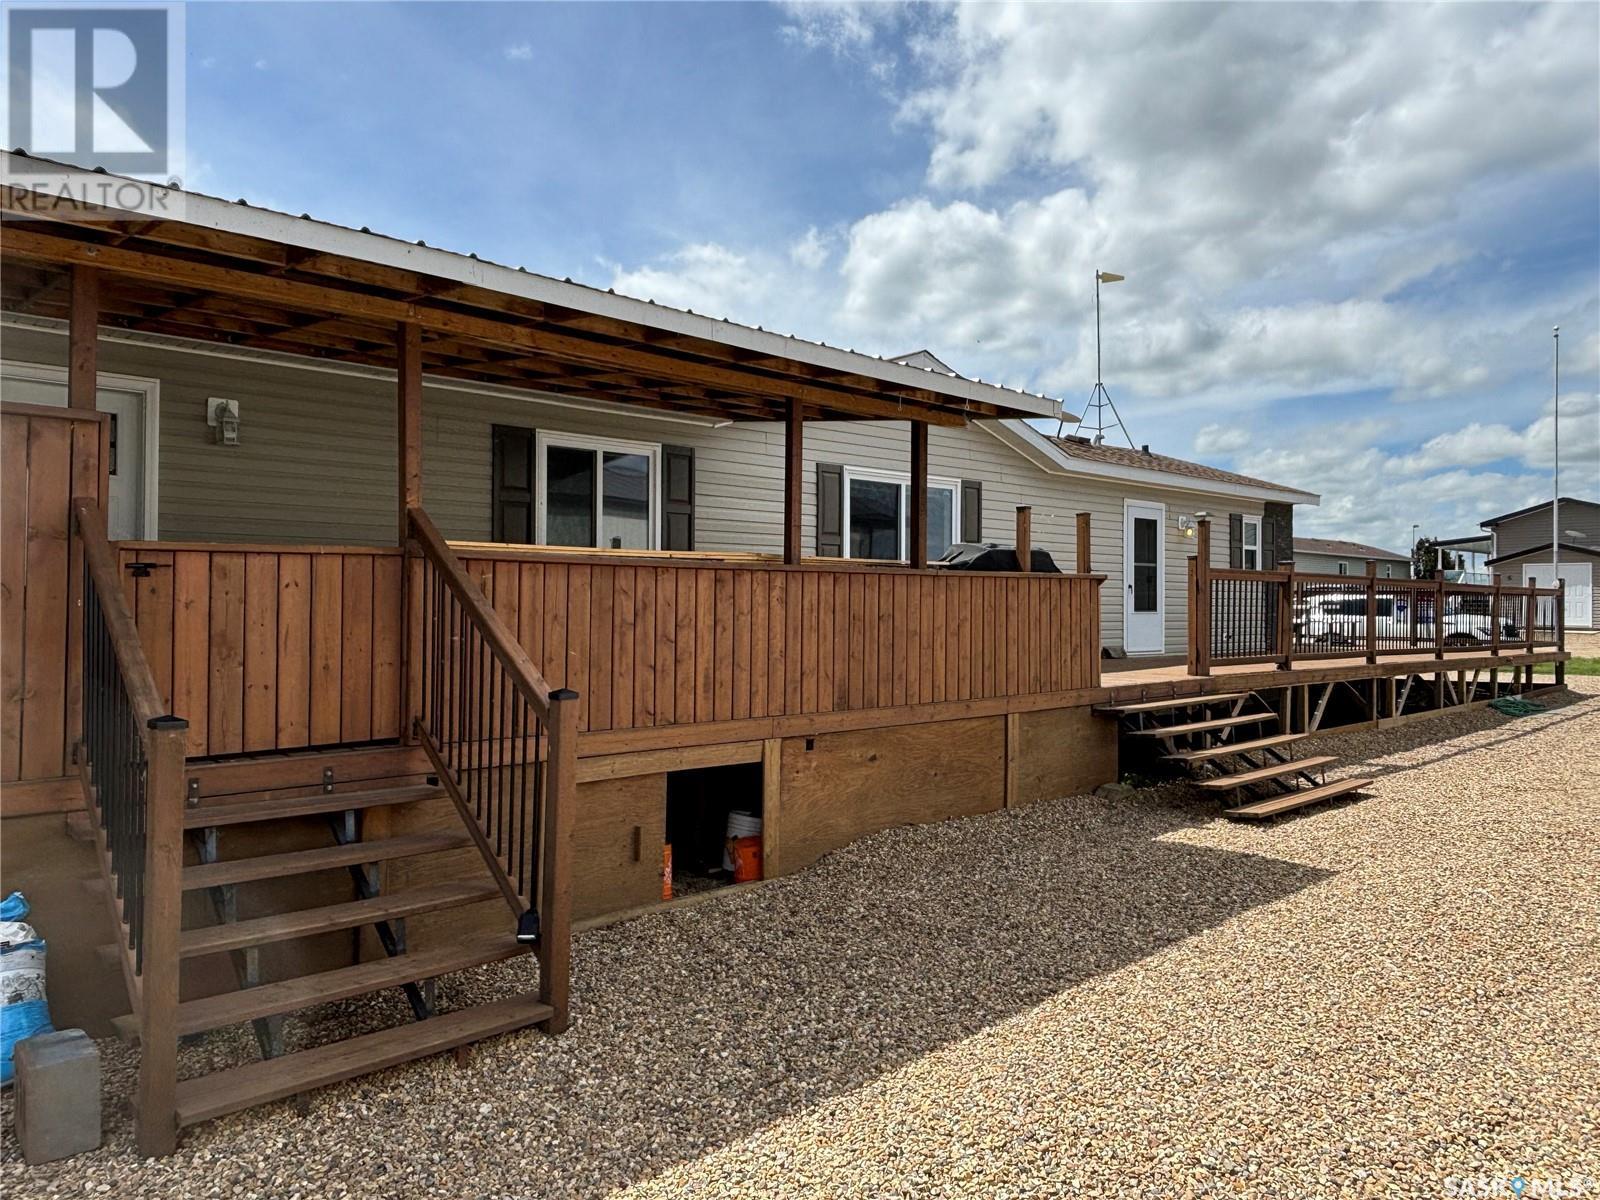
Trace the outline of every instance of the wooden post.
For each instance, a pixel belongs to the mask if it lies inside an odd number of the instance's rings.
[[[422,403],[420,326],[404,321],[396,327],[397,388],[397,415],[398,543],[402,550],[400,577],[400,607],[402,626],[398,659],[399,685],[395,692],[402,697],[401,740],[408,745],[414,741],[413,721],[421,715],[421,697],[415,694],[412,666],[413,636],[420,637],[420,630],[411,629],[412,599],[412,558],[408,550],[410,543],[410,509],[422,507]],[[371,814],[379,819],[372,824],[381,826],[387,815]]]
[[[1076,571],[1080,574],[1092,574],[1091,514],[1087,512],[1079,512],[1076,516]]]
[[[1031,506],[1019,505],[1016,509],[1015,538],[1015,550],[1018,562],[1018,569],[1022,572],[1031,572]]]
[[[97,331],[99,308],[99,272],[95,267],[75,266],[71,268],[68,343],[68,405],[71,409],[96,410],[97,372]]]
[[[1197,522],[1196,554],[1191,557],[1191,588],[1189,646],[1189,674],[1197,676],[1210,676],[1211,626],[1210,519],[1202,515]]]
[[[1524,631],[1526,647],[1527,651],[1531,653],[1535,646],[1534,628],[1537,612],[1537,600],[1536,587],[1530,583],[1526,589],[1525,612],[1526,617]]]
[[[1366,625],[1365,630],[1366,652],[1366,661],[1369,665],[1377,662],[1377,561],[1369,558],[1366,562]]]
[[[1292,669],[1294,641],[1293,616],[1294,612],[1295,574],[1294,560],[1290,559],[1280,564],[1285,572],[1285,579],[1279,584],[1278,615],[1278,668],[1286,670]]]
[[[911,567],[921,569],[927,566],[928,494],[928,466],[929,426],[924,422],[912,420],[910,431],[910,502],[908,528],[909,545],[907,558]]]
[[[420,328],[416,323],[404,322],[397,326],[396,345],[398,369],[397,390],[398,430],[398,480],[399,514],[398,543],[404,547],[409,537],[408,510],[422,504],[421,385],[421,351]]]
[[[1434,657],[1439,660],[1444,658],[1445,595],[1443,570],[1434,571],[1435,592],[1434,631]]]
[[[543,833],[539,955],[541,1000],[554,1010],[543,1026],[547,1033],[560,1034],[568,1025],[571,963],[572,847],[576,805],[576,751],[579,711],[579,693],[564,687],[550,693],[546,810]]]
[[[801,523],[801,495],[803,464],[803,420],[800,400],[790,399],[787,404],[785,432],[784,519],[784,562],[793,566],[800,563],[802,556]],[[843,535],[848,538],[848,529]]]
[[[1491,595],[1491,654],[1497,658],[1501,652],[1501,574],[1496,572],[1493,577],[1493,589]]]
[[[184,844],[185,770],[188,721],[168,716],[149,720],[144,882],[143,968],[140,973],[139,1020],[140,1052],[136,1136],[139,1153],[147,1158],[171,1154],[176,1148],[176,1110],[180,944]]]
[[[1558,576],[1556,583],[1554,620],[1556,649],[1561,652],[1565,652],[1565,620],[1564,616],[1565,586],[1564,578]],[[1565,681],[1565,662],[1558,660],[1554,667],[1555,684],[1560,687]]]

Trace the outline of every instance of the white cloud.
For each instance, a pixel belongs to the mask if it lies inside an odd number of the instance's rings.
[[[1552,414],[1537,403],[1552,323],[1564,325],[1563,474],[1600,492],[1600,298],[1592,275],[1575,283],[1535,273],[1516,289],[1441,286],[1458,274],[1517,268],[1495,240],[1546,183],[1600,172],[1600,11],[1593,6],[964,5],[929,9],[877,4],[789,5],[785,37],[896,87],[900,126],[928,137],[925,185],[822,233],[810,227],[778,251],[701,243],[614,276],[617,289],[880,353],[927,345],[961,372],[1081,399],[1095,378],[1094,269],[1119,270],[1129,279],[1104,291],[1104,376],[1135,436],[1325,494],[1324,507],[1305,511],[1306,530],[1402,545],[1414,520],[1440,535],[1472,532],[1483,517],[1538,500],[1548,491]],[[1317,411],[1317,422],[1277,420],[1288,398]],[[1577,213],[1573,226],[1593,233],[1592,214]]]
[[[527,42],[521,42],[508,45],[503,50],[504,57],[509,61],[530,61],[534,58],[533,46]]]
[[[1241,427],[1212,424],[1201,427],[1194,439],[1194,449],[1196,454],[1200,456],[1230,454],[1246,449],[1251,443],[1251,434]]]
[[[820,232],[814,225],[790,246],[789,258],[796,266],[813,271],[820,269],[825,265],[830,255],[833,238]]]

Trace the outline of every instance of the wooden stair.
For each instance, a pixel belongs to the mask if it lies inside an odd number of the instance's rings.
[[[1223,812],[1233,819],[1261,820],[1361,790],[1373,781],[1369,777],[1326,782],[1325,769],[1338,760],[1330,755],[1295,759],[1291,748],[1306,736],[1294,732],[1270,733],[1238,740],[1233,736],[1247,726],[1276,727],[1280,719],[1257,694],[1232,692],[1187,696],[1098,707],[1096,714],[1117,720],[1123,736],[1147,745],[1160,742],[1160,758],[1185,770],[1204,791],[1230,793],[1232,802]],[[1226,716],[1214,711],[1225,705]]]
[[[444,1013],[435,1012],[432,981],[468,969],[529,954],[532,948],[519,942],[502,888],[475,854],[450,871],[422,870],[420,883],[387,891],[385,866],[475,846],[448,795],[434,783],[416,784],[414,775],[391,784],[350,783],[308,794],[262,791],[211,797],[185,812],[183,824],[193,856],[182,872],[183,891],[210,899],[216,922],[183,928],[179,943],[180,965],[206,960],[232,960],[238,988],[184,1000],[176,1008],[177,1033],[187,1038],[246,1023],[254,1028],[262,1059],[178,1082],[177,1123],[184,1126],[553,1019],[554,1010],[533,992]],[[416,1020],[291,1054],[283,1053],[282,1022],[314,1007],[391,989],[403,989]],[[451,823],[445,830],[364,836],[372,815],[430,803]],[[467,922],[476,933],[407,946],[406,919],[483,905]],[[340,943],[323,941],[313,954],[300,955],[296,941],[366,928],[378,936],[346,944],[382,947],[379,956],[329,967],[329,947],[338,955]],[[137,1039],[138,1020],[128,1016],[113,1023],[121,1037]],[[302,879],[321,903],[292,907]],[[342,888],[332,871],[349,875],[350,898],[325,902]],[[308,755],[312,771],[321,770],[318,755]],[[262,968],[270,963],[282,977],[269,977]]]
[[[1225,810],[1225,816],[1236,819],[1263,819],[1319,802],[1355,792],[1374,781],[1369,778],[1351,778],[1309,789],[1295,789],[1268,798]]]
[[[444,1014],[416,1024],[399,1026],[305,1051],[235,1067],[177,1084],[177,1119],[181,1128],[246,1108],[295,1095],[545,1021],[553,1014],[551,1008],[529,993]]]

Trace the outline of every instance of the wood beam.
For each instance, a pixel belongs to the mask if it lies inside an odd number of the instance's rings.
[[[1032,553],[1031,534],[1031,506],[1020,505],[1016,507],[1015,530],[1015,552],[1017,557],[1019,570],[1024,573],[1031,572],[1031,557]]]
[[[100,274],[93,266],[77,265],[72,270],[69,324],[68,407],[93,412],[96,408],[97,370],[97,336],[100,302]]]
[[[677,358],[653,351],[604,343],[420,304],[226,267],[30,232],[7,230],[6,254],[27,260],[90,266],[185,288],[199,288],[307,310],[389,322],[412,321],[426,329],[576,362],[636,369],[658,376],[744,392],[755,390],[789,400],[797,400],[828,412],[893,420],[915,419],[938,425],[963,426],[970,416],[996,416],[994,405],[941,397],[948,407],[923,408],[917,401],[865,396],[825,386]]]
[[[398,455],[399,545],[405,546],[409,533],[408,509],[422,506],[421,369],[421,330],[415,323],[403,322],[396,330],[396,348],[398,364]]]
[[[910,492],[908,561],[913,568],[922,569],[927,566],[928,490],[928,463],[929,427],[921,421],[912,421],[910,429]]]
[[[804,456],[803,451],[803,417],[799,400],[791,399],[787,408],[785,424],[784,525],[784,560],[786,564],[798,565],[802,558],[801,515],[802,511],[801,492]]]

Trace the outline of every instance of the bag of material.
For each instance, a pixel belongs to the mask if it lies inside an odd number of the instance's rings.
[[[20,892],[14,892],[0,903],[0,1086],[8,1086],[13,1080],[13,1051],[17,1042],[37,1034],[51,1031],[46,996],[46,943],[25,920],[30,908]]]

